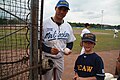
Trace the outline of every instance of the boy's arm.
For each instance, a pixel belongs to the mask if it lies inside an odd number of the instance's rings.
[[[96,75],[97,80],[104,80],[105,76],[104,68],[104,64],[102,58],[100,57],[96,59],[96,72],[97,70]]]
[[[73,78],[73,80],[97,80],[96,77],[89,77],[83,78],[85,77],[79,77],[77,73],[75,71],[75,74]]]
[[[90,77],[82,78],[84,77],[80,77],[75,80],[97,80],[96,77]]]

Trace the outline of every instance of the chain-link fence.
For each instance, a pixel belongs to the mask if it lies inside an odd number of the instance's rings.
[[[39,21],[37,20],[39,19],[35,18],[39,16],[34,14],[36,17],[34,17],[32,12],[31,11],[37,10],[34,12],[38,12],[39,6],[39,5],[35,3],[37,3],[40,1],[38,0],[4,0],[0,0],[0,80],[27,80],[31,78],[33,79],[30,80],[34,80],[34,78],[32,77],[30,77],[34,74],[32,70],[35,68],[33,64],[32,65],[34,58],[33,60],[34,55],[30,55],[34,53],[34,50],[29,50],[35,48],[31,45],[33,45],[36,46],[36,51],[37,49],[37,42],[36,43],[35,45],[33,41],[35,37],[36,37],[36,39],[34,40],[38,40],[37,39],[37,35],[32,31],[33,28],[30,28],[34,25],[36,28],[38,24],[36,24]],[[36,4],[35,6],[37,6],[35,10],[30,9],[32,4]],[[36,23],[32,24],[33,18],[36,22]],[[33,34],[34,35],[36,35],[36,36],[32,37],[34,38],[32,39],[31,39]],[[30,17],[31,12],[32,14]],[[31,47],[29,46],[32,46],[33,47],[29,48]],[[37,28],[36,31],[37,33]],[[30,30],[31,29],[31,32]]]

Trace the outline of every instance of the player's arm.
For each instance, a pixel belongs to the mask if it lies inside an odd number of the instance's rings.
[[[51,53],[52,55],[56,55],[60,52],[59,51],[57,48],[53,48],[46,46],[43,42],[42,44],[42,49],[44,52]]]
[[[71,54],[72,53],[73,43],[74,42],[69,42],[71,43],[67,43],[66,48],[63,49],[64,54],[67,55]]]
[[[43,42],[42,44],[42,49],[44,52],[51,53],[51,49],[53,48],[46,46]]]
[[[43,42],[42,44],[42,49],[44,52],[51,53],[51,49],[53,48],[46,46]],[[38,39],[38,49],[40,49],[40,41]]]
[[[71,50],[73,47],[73,42],[67,43],[67,46],[65,46]]]
[[[58,54],[59,50],[57,48],[53,48],[46,46],[43,42],[42,45],[42,50],[45,52],[50,53],[54,55]],[[40,49],[40,44],[38,40],[38,49]]]

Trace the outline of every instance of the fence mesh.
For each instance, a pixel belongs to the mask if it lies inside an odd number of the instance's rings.
[[[5,79],[14,80],[28,80],[29,78],[29,71],[24,72],[19,74],[19,75],[16,73],[26,70],[29,66],[29,54],[28,50],[29,46],[29,30],[28,26],[29,18],[29,4],[30,4],[29,0],[0,0],[0,79],[3,80],[1,79],[7,80]]]

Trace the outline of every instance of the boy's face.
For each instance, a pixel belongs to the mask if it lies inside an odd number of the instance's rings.
[[[85,50],[85,52],[89,52],[87,53],[91,52],[95,45],[95,43],[87,41],[83,41],[85,42],[82,42],[82,44]]]

